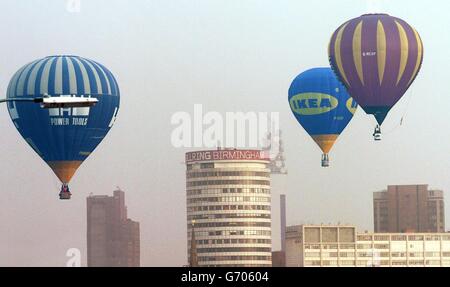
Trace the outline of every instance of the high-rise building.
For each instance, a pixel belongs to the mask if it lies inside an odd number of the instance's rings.
[[[450,233],[357,233],[356,227],[349,225],[299,225],[287,227],[286,235],[286,267],[371,267],[375,266],[384,267],[422,267],[427,266],[431,267],[450,266]]]
[[[438,190],[428,190],[428,185],[389,185],[386,191],[374,192],[373,197],[374,219],[374,228],[375,232],[445,232],[444,200],[443,192]]]
[[[188,261],[190,256],[192,221],[195,220],[195,235],[198,266],[271,266],[271,204],[269,159],[266,153],[258,150],[219,149],[186,153],[186,170]]]
[[[127,218],[127,209],[125,205],[124,192],[120,190],[115,190],[113,196],[101,195],[87,197],[87,259],[88,267],[138,267],[140,264],[140,236],[139,223]]]

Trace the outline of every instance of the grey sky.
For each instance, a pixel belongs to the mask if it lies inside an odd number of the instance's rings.
[[[231,0],[132,0],[81,0],[81,13],[68,13],[65,0],[2,0],[0,4],[0,56],[0,93],[4,95],[9,81],[15,71],[32,60],[53,54],[74,54],[100,61],[114,73],[121,89],[121,108],[114,128],[95,152],[80,168],[71,182],[72,200],[64,202],[58,199],[59,183],[48,166],[31,150],[13,126],[5,107],[0,108],[1,153],[0,248],[0,266],[65,266],[67,248],[81,248],[85,264],[86,196],[90,194],[110,194],[118,184],[125,192],[130,217],[141,222],[141,263],[145,266],[180,266],[186,263],[185,169],[181,163],[187,150],[172,148],[170,140],[171,130],[170,118],[175,111],[193,112],[193,104],[203,104],[204,111],[279,111],[284,136],[289,176],[283,179],[275,178],[274,204],[278,203],[278,189],[287,189],[288,224],[342,222],[356,224],[360,230],[372,229],[372,192],[383,189],[389,184],[405,184],[428,183],[433,188],[445,190],[448,218],[450,218],[450,160],[449,156],[450,134],[448,129],[450,100],[447,87],[450,60],[448,31],[450,2],[442,0],[433,2],[408,0],[382,1],[343,0],[300,1]],[[332,32],[345,21],[369,11],[368,6],[404,19],[417,29],[424,43],[424,62],[418,77],[405,96],[391,112],[383,126],[384,138],[376,144],[371,137],[375,121],[359,110],[330,153],[331,165],[328,169],[320,168],[320,151],[290,113],[286,91],[295,75],[309,68],[328,65],[327,46]],[[274,248],[278,248],[278,208],[274,207]],[[403,115],[403,126],[398,125]]]

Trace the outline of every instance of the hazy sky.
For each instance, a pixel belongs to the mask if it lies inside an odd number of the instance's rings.
[[[0,93],[5,96],[7,85],[14,72],[29,61],[49,55],[76,54],[101,62],[114,73],[121,89],[121,108],[115,125],[103,142],[81,167],[71,182],[72,201],[59,201],[58,196],[60,184],[50,169],[32,150],[14,128],[5,105],[0,108],[0,181],[0,266],[64,266],[67,260],[66,250],[73,247],[81,249],[83,265],[86,261],[86,198],[90,193],[111,195],[117,185],[125,191],[129,217],[141,223],[141,263],[145,266],[180,266],[186,263],[186,225],[184,148],[172,148],[170,137],[173,127],[169,120],[175,111],[193,112],[194,104],[202,104],[205,112],[251,111],[280,112],[289,174],[286,178],[274,178],[273,204],[277,205],[280,188],[287,194],[288,224],[341,222],[355,224],[361,230],[373,230],[372,192],[384,189],[389,184],[412,184],[427,183],[433,188],[445,190],[447,217],[450,221],[449,93],[447,88],[450,68],[450,39],[448,35],[450,2],[401,0],[390,1],[332,0],[311,1],[287,0],[81,0],[81,12],[75,13],[66,10],[66,0],[1,0],[0,5]],[[424,60],[422,68],[414,84],[389,115],[383,126],[384,135],[382,142],[374,142],[371,135],[376,121],[359,110],[330,153],[331,166],[325,169],[320,167],[320,151],[292,116],[287,99],[287,91],[291,81],[297,74],[309,68],[328,65],[327,46],[332,32],[346,20],[373,11],[382,11],[404,19],[418,30],[424,43]],[[274,248],[278,249],[278,208],[274,205]],[[403,115],[403,125],[398,126]]]

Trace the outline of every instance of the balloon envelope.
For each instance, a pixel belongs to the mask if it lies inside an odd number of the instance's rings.
[[[345,88],[330,68],[315,68],[306,71],[297,76],[293,81],[289,89],[289,103],[292,111],[297,120],[300,124],[315,141],[324,153],[328,153],[339,135],[344,129],[352,118],[357,106],[356,102],[349,96]]]
[[[59,96],[94,97],[98,99],[98,103],[91,107],[56,108],[44,109],[38,104],[32,102],[8,101],[8,111],[13,122],[20,134],[39,156],[48,164],[63,183],[68,183],[81,163],[90,155],[106,135],[113,124],[119,108],[120,94],[117,83],[111,72],[99,63],[77,56],[51,56],[31,62],[18,70],[12,78],[8,87],[7,98],[38,98],[47,95],[52,97]]]
[[[366,112],[375,116],[377,122],[381,125],[389,111],[403,95],[414,80],[420,69],[423,58],[423,46],[419,35],[416,30],[403,20],[384,14],[366,14],[348,21],[341,25],[333,34],[329,46],[329,57],[331,66],[345,86],[350,94]]]

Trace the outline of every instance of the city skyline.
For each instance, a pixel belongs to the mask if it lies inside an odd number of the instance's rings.
[[[0,94],[5,95],[9,80],[17,69],[34,59],[55,54],[73,54],[87,57],[105,64],[117,78],[122,94],[121,108],[114,127],[93,155],[80,168],[71,183],[72,198],[70,202],[60,202],[55,194],[59,191],[59,181],[19,135],[10,120],[6,107],[0,109],[3,152],[0,179],[4,182],[0,204],[0,266],[64,266],[68,259],[65,252],[70,248],[77,248],[86,255],[85,233],[86,219],[84,214],[85,198],[90,194],[108,194],[117,184],[126,190],[130,217],[139,219],[141,232],[141,266],[181,266],[186,264],[186,218],[184,154],[197,148],[176,148],[171,145],[170,136],[175,127],[170,121],[172,114],[181,111],[191,114],[196,103],[203,104],[205,112],[216,111],[223,115],[229,111],[279,112],[289,175],[272,177],[273,250],[279,250],[278,198],[280,193],[287,194],[287,224],[314,223],[347,223],[356,225],[359,230],[373,230],[372,193],[396,184],[429,184],[430,189],[443,190],[446,206],[448,202],[450,160],[446,154],[450,141],[448,130],[450,100],[445,94],[446,71],[450,70],[450,61],[445,50],[450,41],[440,36],[448,26],[445,13],[450,4],[445,1],[431,7],[419,1],[380,1],[376,8],[410,22],[420,32],[424,45],[424,63],[418,77],[405,96],[391,112],[385,124],[382,141],[374,144],[371,134],[374,122],[359,109],[334,147],[329,169],[320,168],[320,151],[292,116],[287,99],[288,85],[298,73],[316,66],[329,66],[326,50],[331,33],[344,21],[368,12],[369,4],[377,1],[323,1],[319,3],[301,3],[297,1],[248,1],[244,2],[222,1],[169,1],[89,1],[83,1],[79,12],[67,11],[65,2],[43,1],[31,4],[17,1],[5,1],[0,4],[0,14],[5,24],[0,27],[0,34],[6,39],[15,39],[0,47]],[[46,17],[47,21],[33,22],[35,14]],[[87,259],[83,254],[82,265],[86,266]],[[326,21],[316,21],[318,14]],[[418,13],[424,9],[431,13]]]

